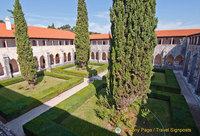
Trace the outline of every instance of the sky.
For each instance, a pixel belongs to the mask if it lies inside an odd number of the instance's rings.
[[[76,22],[77,14],[77,8],[78,0],[20,0],[24,14],[25,14],[25,18],[29,26],[46,27],[54,23],[56,27],[59,27],[66,24],[70,24],[71,26],[75,26]],[[157,0],[156,15],[158,19],[158,23],[157,30],[181,29],[187,29],[200,28],[200,0]],[[112,6],[112,0],[85,0],[87,5],[89,22],[89,30],[94,32],[105,33],[110,33],[110,23],[109,10]],[[1,0],[0,5],[0,19],[5,21],[5,17],[8,16],[11,18],[11,22],[14,23],[12,16],[13,15],[6,10],[13,10],[14,0]]]

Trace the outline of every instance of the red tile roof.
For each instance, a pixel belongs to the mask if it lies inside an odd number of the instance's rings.
[[[75,34],[69,31],[59,30],[54,29],[50,29],[38,27],[28,26],[28,33],[30,38],[36,38],[53,39],[73,39],[75,38]],[[6,25],[4,23],[0,23],[0,37],[10,38],[14,38],[14,34],[15,28],[14,30],[14,25],[12,25],[12,30],[6,30]]]
[[[28,33],[30,38],[36,38],[53,39],[73,39],[75,38],[75,34],[69,31],[59,30],[54,29],[50,29],[38,27],[28,26]],[[198,33],[200,33],[200,29],[181,29],[179,30],[160,30],[156,31],[157,37],[173,37],[178,36],[182,37],[192,35]],[[6,27],[4,23],[0,23],[0,37],[10,38],[14,38],[14,25],[12,25],[12,30],[6,30]],[[110,36],[111,38],[111,34],[92,34],[91,36],[90,34],[90,39],[97,39],[95,40],[102,39],[109,39]]]
[[[157,37],[170,37],[179,36],[183,37],[191,35],[198,33],[200,33],[200,29],[180,29],[178,30],[160,30],[156,31]]]

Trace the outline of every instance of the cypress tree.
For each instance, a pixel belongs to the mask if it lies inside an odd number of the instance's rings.
[[[152,56],[154,49],[157,44],[157,40],[155,32],[155,29],[157,25],[157,20],[155,17],[155,12],[156,0],[113,0],[113,6],[111,10],[111,29],[112,35],[111,42],[109,66],[109,74],[107,82],[108,84],[108,92],[113,98],[115,102],[116,109],[121,112],[126,111],[130,104],[134,102],[139,101],[145,102],[147,98],[147,94],[150,93],[150,88],[149,90],[151,79],[153,66],[152,63]]]
[[[27,31],[27,24],[23,14],[21,4],[20,6],[19,0],[15,0],[14,9],[14,11],[12,11],[14,17],[15,31],[15,40],[17,48],[18,60],[23,78],[27,81],[28,81],[29,85],[30,88],[34,88],[34,83],[36,82],[37,78],[37,72],[33,56],[33,54]]]
[[[88,27],[88,15],[85,0],[78,0],[78,15],[75,30],[75,36],[76,58],[78,62],[81,66],[86,66],[89,59],[90,49],[90,43]]]

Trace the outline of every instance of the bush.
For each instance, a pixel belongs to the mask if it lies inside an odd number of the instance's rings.
[[[17,83],[24,81],[24,79],[20,76],[18,77],[13,78],[6,80],[0,81],[0,88],[3,87]]]
[[[175,75],[174,76],[173,70],[158,68],[154,68],[154,70],[152,71],[157,72],[165,73],[167,84],[155,82],[156,81],[152,81],[151,84],[150,88],[152,89],[164,91],[173,93],[180,94],[181,90]]]
[[[169,101],[170,105],[170,109],[172,120],[173,128],[180,129],[188,129],[186,128],[192,129],[192,132],[190,133],[178,133],[173,135],[175,136],[182,135],[186,135],[195,136],[199,135],[198,129],[195,123],[189,108],[187,103],[183,95],[176,94],[165,92],[157,91],[153,90],[149,97],[158,99],[165,100]]]
[[[98,91],[104,87],[105,87],[105,82],[101,81],[96,81],[81,90],[75,94],[65,100],[41,115],[31,121],[27,123],[23,126],[24,132],[25,132],[27,136],[34,136],[59,135],[54,133],[57,132],[58,132],[62,134],[63,135],[68,135],[65,133],[69,132],[68,130],[64,128],[60,125],[58,124],[66,118],[70,116],[70,113],[74,112],[77,108],[81,106],[84,102],[96,94],[97,92]],[[51,133],[52,130],[50,130],[52,129],[55,131]]]

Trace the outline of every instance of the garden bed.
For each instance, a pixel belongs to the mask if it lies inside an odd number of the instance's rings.
[[[26,81],[24,81],[22,77],[19,77],[3,81],[0,82],[0,115],[8,121],[9,121],[15,118],[20,115],[21,115],[35,107],[54,97],[80,83],[83,82],[83,78],[64,75],[48,72],[41,72],[39,73],[38,74],[38,78],[34,89],[28,89],[28,85]]]
[[[64,74],[76,76],[83,77],[87,78],[90,77],[94,76],[104,71],[108,68],[108,64],[97,63],[89,62],[89,63],[88,67],[82,69],[82,70],[75,65],[76,64],[71,64],[55,68],[51,69],[53,73],[54,72]]]

